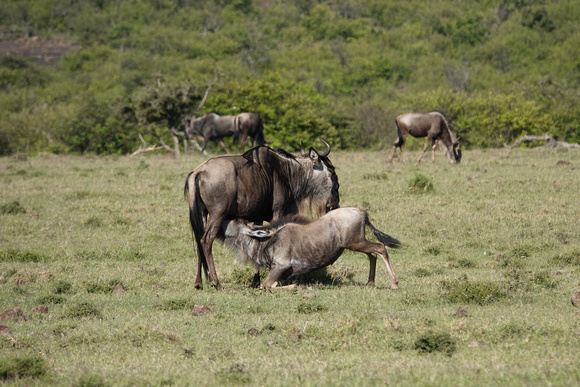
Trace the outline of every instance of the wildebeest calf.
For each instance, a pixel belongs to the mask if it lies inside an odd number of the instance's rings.
[[[392,289],[398,289],[397,282],[385,245],[391,247],[400,247],[400,241],[378,230],[370,221],[366,212],[360,209],[347,207],[333,210],[316,220],[312,221],[300,216],[286,217],[281,221],[265,227],[257,226],[241,218],[228,219],[221,223],[225,244],[238,250],[238,259],[252,264],[257,268],[270,267],[270,272],[261,287],[276,287],[279,281],[331,265],[338,259],[345,249],[366,253],[370,261],[370,268],[367,286],[374,286],[376,266],[376,254],[380,255],[385,263],[390,279]],[[369,228],[381,243],[371,242],[365,239],[365,225]]]

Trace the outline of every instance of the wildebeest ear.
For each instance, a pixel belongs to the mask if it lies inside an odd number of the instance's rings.
[[[308,157],[308,155],[305,150],[305,146],[302,140],[301,142],[300,150],[301,156],[302,157]]]
[[[309,156],[312,161],[316,163],[317,162],[319,161],[319,155],[314,148],[311,147],[309,151]]]
[[[258,229],[260,230],[250,230],[245,232],[245,234],[251,237],[258,239],[262,239],[269,238],[272,234],[272,232],[269,232],[262,229]]]

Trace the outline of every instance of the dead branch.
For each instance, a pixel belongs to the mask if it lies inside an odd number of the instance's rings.
[[[210,89],[217,83],[218,78],[217,74],[217,70],[214,70],[214,78],[213,80],[207,88],[201,101],[196,110],[196,114],[199,112],[205,103],[207,98],[209,94]]]
[[[138,135],[142,143],[141,147],[136,151],[131,154],[131,157],[135,156],[139,154],[151,151],[160,150],[166,149],[166,146],[158,146],[154,145],[148,147],[146,142],[140,133]]]
[[[510,145],[511,146],[506,145],[510,150],[518,146],[523,142],[540,141],[545,141],[547,142],[545,146],[547,148],[566,148],[570,149],[575,148],[580,148],[580,144],[573,144],[561,141],[559,141],[555,138],[549,135],[539,136],[526,135],[518,139],[514,144]]]

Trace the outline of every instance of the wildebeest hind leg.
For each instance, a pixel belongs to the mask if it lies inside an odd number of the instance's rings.
[[[388,253],[385,247],[383,246],[381,250],[382,250],[379,254],[383,259],[385,263],[391,283],[391,289],[398,289],[398,281],[396,277],[390,261]]]
[[[209,271],[210,282],[212,286],[219,290],[223,289],[218,279],[217,274],[215,267],[214,262],[212,251],[212,246],[215,239],[219,230],[219,227],[214,227],[211,221],[208,226],[207,230],[201,240],[206,261],[207,267],[207,271]]]
[[[366,285],[367,288],[373,287],[375,283],[376,265],[376,261],[377,259],[375,255],[368,253],[367,254],[369,261],[370,265],[368,281]]]

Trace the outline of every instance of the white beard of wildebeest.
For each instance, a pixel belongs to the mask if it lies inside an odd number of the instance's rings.
[[[299,158],[298,160],[304,167],[308,177],[307,178],[314,183],[306,187],[309,191],[296,194],[308,198],[303,201],[297,211],[303,214],[309,213],[317,218],[321,216],[332,209],[339,208],[339,193],[338,195],[339,185],[334,168],[329,161],[325,162],[319,160],[314,162],[310,157],[307,158]]]

